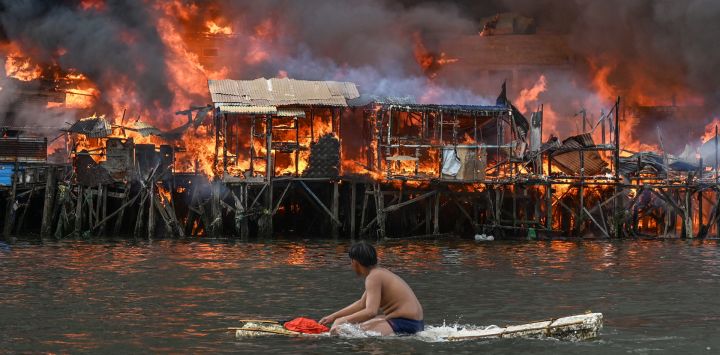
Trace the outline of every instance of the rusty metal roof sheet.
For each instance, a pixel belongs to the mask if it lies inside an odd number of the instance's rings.
[[[106,137],[112,133],[112,129],[111,125],[107,120],[102,117],[92,117],[88,118],[84,118],[74,123],[68,130],[69,132],[73,133],[86,135],[87,137],[94,138],[102,138]]]
[[[343,106],[347,106],[347,100],[359,97],[359,93],[355,84],[348,82],[320,81],[309,81],[284,78],[274,78],[270,79],[260,78],[253,80],[209,80],[208,85],[212,100],[216,104],[236,104],[250,106],[275,106],[298,105]]]
[[[273,106],[251,106],[229,105],[222,105],[217,105],[221,113],[244,114],[276,114],[278,111],[277,107]]]
[[[303,109],[293,108],[279,108],[276,115],[280,117],[305,117],[306,115],[305,111]]]

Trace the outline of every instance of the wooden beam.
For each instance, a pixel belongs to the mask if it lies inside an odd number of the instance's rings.
[[[392,212],[398,210],[403,207],[425,199],[429,197],[431,197],[437,194],[437,191],[432,191],[430,192],[429,192],[409,200],[396,204],[386,207],[383,211],[386,213]]]
[[[342,226],[342,224],[334,215],[322,202],[302,180],[297,181],[299,182],[304,189],[309,195],[317,204],[331,219],[336,225],[341,226]]]

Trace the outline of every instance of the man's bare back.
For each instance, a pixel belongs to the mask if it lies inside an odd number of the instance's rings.
[[[384,268],[378,267],[373,267],[366,279],[366,290],[369,283],[379,282],[381,291],[380,308],[386,318],[403,318],[415,320],[423,320],[423,310],[413,291],[404,280],[392,272]]]
[[[424,329],[423,315],[423,309],[414,293],[407,283],[397,275],[388,270],[377,266],[377,258],[375,250],[372,246],[363,242],[352,245],[350,250],[351,266],[357,275],[365,277],[365,291],[359,300],[340,310],[321,319],[320,323],[328,325],[332,324],[331,332],[337,332],[337,327],[344,323],[352,323],[359,324],[364,330],[375,331],[382,335],[403,334],[414,334]]]

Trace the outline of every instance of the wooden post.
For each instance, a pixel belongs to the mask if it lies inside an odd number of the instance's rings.
[[[438,192],[435,197],[434,204],[433,228],[433,234],[435,235],[439,235],[440,233],[439,219],[440,203],[441,194],[438,190]]]
[[[704,201],[703,200],[703,190],[699,189],[697,194],[698,204],[698,210],[699,230],[701,234],[704,229],[703,208]]]
[[[220,199],[221,201],[221,180],[215,179],[212,183],[212,190],[211,215],[210,226],[205,226],[209,234],[213,237],[217,237],[221,236],[223,232],[222,213]]]
[[[367,183],[364,184],[365,187],[363,195],[363,200],[361,213],[360,224],[361,229],[365,227],[366,216],[366,212],[368,203],[369,195],[370,190],[369,189]]]
[[[82,186],[78,184],[77,189],[77,197],[75,215],[75,228],[74,233],[75,231],[76,236],[79,236],[82,230],[82,205],[84,198],[84,190]]]
[[[273,216],[272,214],[273,210],[273,181],[268,181],[265,190],[266,190],[264,195],[265,203],[265,207],[258,221],[258,233],[259,237],[264,238],[271,238],[273,233],[273,228],[272,224]]]
[[[249,146],[250,153],[250,157],[249,166],[250,176],[254,176],[254,170],[255,150],[254,146],[255,134],[255,128],[256,122],[255,115],[251,115],[250,133]]]
[[[6,203],[5,223],[4,225],[3,234],[6,240],[10,240],[9,239],[13,230],[16,211],[15,208],[17,190],[19,167],[17,163],[15,163],[13,172],[12,177],[12,186],[10,196],[8,196]]]
[[[552,185],[549,181],[546,186],[545,196],[546,198],[546,229],[551,230],[553,227],[553,221],[552,198]]]
[[[108,189],[108,185],[105,185],[103,189],[102,200],[101,214],[102,220],[105,220],[107,216],[107,209]],[[102,224],[98,232],[100,235],[104,235],[106,230],[106,227],[107,223],[102,223]]]
[[[25,218],[28,210],[32,201],[33,195],[34,195],[35,187],[32,187],[26,202],[23,208],[23,211],[18,221],[16,229],[16,234],[20,234],[23,227],[24,227],[25,223]]]
[[[386,215],[384,209],[384,196],[381,190],[379,182],[375,184],[376,206],[377,213],[378,233],[378,238],[383,240],[386,236]]]
[[[580,151],[580,175],[579,198],[579,205],[578,212],[576,220],[577,221],[577,225],[575,229],[578,234],[582,233],[584,214],[584,195],[585,173],[585,162],[584,151]],[[585,120],[583,117],[583,134],[585,131]],[[585,115],[584,111],[582,115]]]
[[[142,190],[137,193],[142,194],[142,195],[138,210],[137,215],[134,231],[134,238],[139,238],[141,237],[144,224],[144,218],[143,218],[145,207],[145,202],[147,198],[148,194],[146,191]]]
[[[311,145],[314,141],[314,110],[312,107],[310,110],[310,125]]]
[[[299,131],[300,120],[298,116],[294,117],[295,127],[295,131],[296,139],[295,143],[296,145],[294,154],[295,166],[295,176],[299,176],[300,172],[299,171],[299,152],[300,150]]]
[[[147,235],[148,239],[152,240],[154,236],[155,228],[155,182],[151,180],[149,188],[149,196],[148,219],[148,231]]]
[[[512,195],[512,223],[513,227],[517,227],[517,190],[519,186],[517,184],[513,186]]]
[[[618,183],[620,182],[619,164],[620,150],[619,117],[620,97],[618,96],[616,101],[615,112],[614,143],[615,143],[614,150],[614,159],[613,159],[615,183],[615,193],[616,195],[619,191]],[[620,222],[621,206],[617,198],[613,200],[614,208],[613,219],[615,226],[615,237],[617,238],[621,237],[621,224]]]
[[[240,187],[240,196],[239,198],[233,193],[235,204],[235,223],[236,233],[239,234],[242,241],[247,241],[249,234],[247,219],[245,215],[245,191],[247,184],[243,183]]]
[[[335,180],[332,184],[333,191],[332,196],[332,201],[331,210],[334,217],[337,221],[339,218],[339,182]],[[332,238],[337,239],[339,235],[339,226],[331,220],[331,224]]]
[[[218,158],[219,150],[219,137],[220,127],[219,127],[221,119],[220,115],[216,113],[213,121],[214,123],[214,129],[215,145],[214,150],[213,167],[212,167],[214,172],[217,166],[219,157]]]
[[[691,240],[694,236],[693,235],[692,205],[691,192],[689,186],[685,190],[684,198],[685,200],[684,223],[684,237]],[[689,180],[687,184],[689,185]]]
[[[222,122],[222,126],[223,146],[223,175],[227,174],[227,167],[228,149],[228,145],[227,122],[227,115],[223,114],[220,118]]]
[[[121,233],[122,228],[123,224],[124,215],[126,207],[122,207],[116,218],[113,234],[117,236]],[[130,192],[130,183],[128,182],[125,186],[123,199],[122,200],[122,206],[125,206],[128,201]]]
[[[95,219],[93,222],[93,226],[95,226],[99,223],[100,219],[100,215],[102,204],[102,199],[104,187],[100,183],[97,188],[97,198],[95,208]],[[92,199],[92,194],[91,197]]]
[[[48,237],[51,233],[51,226],[54,214],[53,208],[55,200],[55,167],[48,167],[46,175],[46,183],[44,200],[42,220],[41,225],[41,237]]]
[[[69,225],[67,213],[66,209],[67,201],[65,200],[69,198],[69,187],[67,188],[60,187],[58,194],[57,200],[59,203],[56,208],[59,212],[58,222],[55,229],[54,235],[55,239],[61,239],[65,234],[65,227]]]
[[[357,185],[354,181],[351,184],[351,188],[350,211],[350,235],[351,239],[354,239],[356,235],[356,195]]]
[[[434,200],[428,200],[424,202],[425,206],[425,235],[429,235],[433,232],[432,225],[433,218],[432,213],[432,204]]]

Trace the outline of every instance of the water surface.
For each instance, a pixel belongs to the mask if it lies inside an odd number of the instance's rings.
[[[237,325],[239,318],[289,319],[296,316],[321,317],[355,300],[362,292],[362,280],[351,272],[347,255],[348,242],[292,240],[246,243],[219,241],[164,241],[148,242],[110,241],[94,242],[71,241],[55,243],[22,242],[0,249],[0,353],[46,352],[61,353],[237,353],[241,352],[330,353],[353,351],[360,353],[491,353],[597,354],[720,353],[720,250],[716,241],[640,241],[594,242],[560,241],[476,243],[472,241],[386,242],[377,246],[381,263],[408,280],[425,308],[426,323],[434,325],[449,324],[502,325],[593,311],[605,314],[605,326],[598,340],[576,343],[551,340],[490,340],[455,343],[427,343],[412,339],[299,339],[276,337],[237,339],[231,334],[211,329]]]

